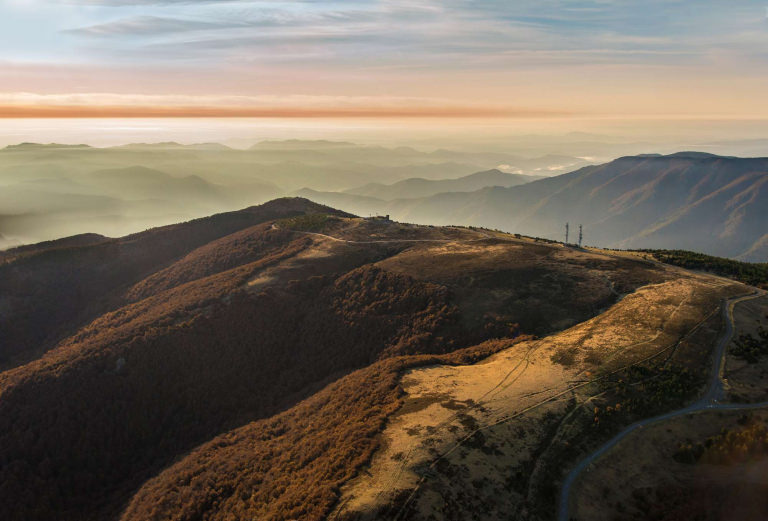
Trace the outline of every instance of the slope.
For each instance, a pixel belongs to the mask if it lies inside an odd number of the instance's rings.
[[[44,242],[37,245],[14,248],[0,253],[0,368],[7,368],[40,355],[61,340],[98,316],[122,304],[125,292],[133,285],[191,251],[218,238],[265,221],[318,211],[339,213],[306,200],[282,199],[260,206],[154,229],[117,239],[108,239],[87,234],[64,240]]]
[[[371,452],[382,421],[397,407],[401,395],[399,377],[403,364],[418,363],[420,353],[459,353],[443,360],[472,361],[517,342],[527,333],[546,334],[594,316],[624,293],[670,276],[657,265],[467,229],[423,227],[356,218],[301,200],[280,200],[258,207],[115,240],[28,249],[4,256],[8,279],[22,287],[46,288],[27,303],[41,329],[57,340],[41,358],[0,373],[0,518],[12,520],[63,520],[114,519],[130,502],[127,519],[216,519],[249,514],[266,519],[289,519],[304,510],[311,519],[323,515],[339,495],[336,485],[352,474]],[[77,331],[64,333],[61,306],[47,305],[50,299],[89,309]],[[131,497],[153,476],[158,476],[132,502]],[[209,445],[185,458],[195,446],[211,441]],[[11,286],[0,292],[22,298]],[[30,350],[39,347],[30,337]]]
[[[741,291],[737,285],[596,252],[583,252],[490,233],[485,239],[418,245],[374,264],[389,273],[405,273],[422,282],[447,284],[458,299],[459,309],[476,309],[480,295],[496,311],[499,301],[520,302],[509,314],[523,318],[521,311],[528,308],[555,330],[601,312],[593,304],[617,302],[617,293],[630,293],[599,316],[538,341],[506,331],[503,336],[446,355],[398,357],[381,361],[334,382],[315,395],[274,417],[251,423],[209,441],[146,483],[133,498],[122,516],[122,521],[251,518],[270,520],[309,519],[495,519],[513,513],[525,515],[527,482],[518,476],[532,472],[527,456],[550,442],[551,426],[568,419],[568,440],[588,440],[567,455],[568,461],[590,446],[589,430],[584,430],[583,418],[591,409],[588,385],[595,385],[591,373],[604,363],[606,372],[680,345],[683,338],[705,346],[692,357],[688,343],[678,351],[699,364],[715,325],[708,323],[720,297]],[[548,454],[534,481],[550,488],[532,495],[536,507],[553,508],[551,492],[558,482],[547,465],[564,461],[564,454]],[[585,314],[557,323],[557,311],[539,306],[563,302],[560,312],[582,308]],[[454,454],[459,461],[431,464],[460,438],[467,442]],[[549,404],[511,422],[504,419],[536,403]],[[578,388],[584,405],[576,416],[568,400]],[[568,291],[562,283],[570,279],[579,286]],[[583,308],[579,298],[598,299]],[[635,414],[642,414],[640,399]],[[697,329],[704,336],[692,338]]]

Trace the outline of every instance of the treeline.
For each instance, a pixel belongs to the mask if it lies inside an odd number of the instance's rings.
[[[768,428],[764,422],[756,420],[750,416],[745,416],[739,419],[740,426],[732,429],[724,429],[718,434],[708,438],[703,442],[681,444],[673,457],[678,462],[691,464],[700,462],[712,464],[727,465],[748,462],[768,455]]]
[[[549,249],[533,244],[505,259],[488,258],[483,251],[468,255],[458,271],[445,261],[445,272],[431,277],[418,277],[418,262],[405,273],[381,268],[379,262],[411,246],[342,244],[323,256],[295,258],[307,245],[308,237],[262,223],[264,215],[288,219],[301,210],[293,199],[268,204],[269,213],[256,209],[102,243],[82,249],[35,253],[4,266],[0,272],[0,297],[27,298],[27,307],[12,309],[18,323],[26,310],[35,311],[32,325],[47,336],[56,336],[65,317],[49,310],[89,306],[99,296],[110,299],[106,305],[90,308],[68,326],[78,330],[39,360],[0,374],[0,521],[96,521],[117,518],[138,488],[157,475],[132,501],[125,520],[322,519],[339,496],[339,486],[372,454],[385,419],[398,407],[403,394],[398,378],[406,368],[433,363],[470,363],[515,343],[518,321],[526,332],[592,316],[616,297],[593,289],[608,274],[623,293],[658,277],[643,263],[621,259],[582,267],[549,257]],[[267,284],[247,284],[281,261]],[[333,219],[312,218],[298,224],[331,226]],[[309,213],[333,212],[307,207]]]
[[[324,229],[325,225],[334,218],[328,214],[316,213],[314,214],[308,214],[280,220],[276,223],[279,227],[291,230],[318,232]]]
[[[629,367],[599,382],[599,387],[602,392],[610,392],[615,399],[615,404],[594,408],[594,426],[623,424],[632,419],[652,416],[680,405],[695,395],[702,382],[701,378],[684,367],[676,364],[658,367],[638,365]]]
[[[248,265],[188,283],[104,316],[43,360],[3,374],[0,385],[0,519],[11,521],[81,520],[113,518],[133,489],[180,455],[220,433],[286,409],[315,390],[319,384],[386,357],[435,352],[441,353],[470,345],[497,331],[493,324],[467,331],[446,287],[412,279],[367,265],[340,275],[313,276],[259,292],[235,291],[249,276]],[[261,498],[253,518],[266,519],[260,509],[284,509],[292,515],[278,519],[309,519],[302,513],[327,508],[331,496],[316,504],[305,497],[318,479],[318,493],[333,493],[325,472],[350,472],[381,425],[377,415],[390,412],[400,394],[390,376],[381,391],[387,393],[387,402],[376,408],[367,392],[378,376],[372,373],[370,382],[358,382],[361,404],[345,404],[354,391],[333,398],[334,429],[316,429],[324,420],[308,426],[306,445],[282,437],[290,425],[277,426],[256,440],[276,436],[278,445],[261,444],[255,454],[267,457],[263,475],[249,469],[247,475],[262,475],[266,483],[251,490]],[[216,463],[221,475],[206,494],[244,493]],[[292,476],[304,467],[317,475],[292,483]],[[337,443],[358,456],[335,454],[331,449]],[[349,447],[360,435],[367,439],[358,447]],[[286,494],[290,504],[273,500]],[[322,465],[309,465],[322,454]],[[357,262],[370,261],[366,252]],[[194,496],[208,506],[206,496]]]
[[[198,248],[236,232],[270,220],[302,215],[306,212],[347,215],[303,199],[287,198],[275,200],[260,206],[153,229],[118,239],[100,238],[88,235],[23,247],[5,252],[0,267],[0,370],[17,365],[21,362],[38,356],[64,338],[103,313],[118,308],[122,303],[122,292]],[[229,261],[229,268],[246,259],[223,259],[219,264]],[[244,248],[237,249],[253,258],[253,252]]]
[[[759,325],[756,337],[751,334],[742,334],[734,342],[730,350],[731,354],[746,361],[751,364],[757,363],[763,356],[768,355],[768,331],[761,325]]]
[[[457,364],[474,363],[524,338],[495,340],[445,355],[411,355],[384,360],[343,378],[289,410],[272,418],[259,421],[213,439],[145,484],[132,500],[121,519],[125,521],[165,521],[255,519],[264,521],[323,520],[339,499],[341,486],[371,457],[381,443],[380,432],[389,416],[398,409],[405,394],[400,384],[400,377],[407,369],[440,363]]]
[[[768,288],[768,263],[750,263],[738,261],[731,259],[712,256],[700,253],[683,250],[649,250],[636,250],[645,253],[649,253],[658,261],[692,270],[699,270],[734,279],[747,284],[763,288]]]

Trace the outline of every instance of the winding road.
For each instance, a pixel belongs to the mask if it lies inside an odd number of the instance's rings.
[[[645,427],[670,419],[705,410],[748,410],[768,407],[768,401],[748,404],[728,403],[719,403],[725,396],[723,378],[727,348],[733,336],[735,327],[733,316],[734,307],[741,302],[761,297],[767,293],[757,288],[753,293],[725,300],[722,313],[726,324],[726,328],[715,349],[713,370],[705,393],[699,400],[683,408],[654,417],[638,421],[630,425],[577,464],[566,477],[562,484],[557,520],[562,521],[570,521],[569,507],[571,490],[578,477],[591,465],[632,433]],[[459,241],[470,242],[492,238],[487,233],[475,231],[482,236],[472,239],[392,239],[361,241],[344,239],[320,233],[303,231],[299,233],[340,242],[355,244],[394,243],[417,243],[422,242],[443,243]],[[648,261],[655,263],[662,264],[657,261]]]
[[[557,521],[569,521],[569,507],[571,490],[578,477],[593,463],[633,432],[648,426],[673,418],[704,410],[744,410],[768,407],[768,402],[744,404],[730,403],[719,403],[724,396],[723,379],[726,351],[734,332],[733,309],[738,303],[763,296],[767,292],[760,290],[756,290],[751,294],[726,300],[723,306],[723,314],[726,324],[726,328],[715,349],[714,366],[706,392],[699,400],[684,408],[633,423],[576,465],[566,477],[562,486]]]

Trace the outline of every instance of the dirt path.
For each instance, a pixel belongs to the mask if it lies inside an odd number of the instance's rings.
[[[512,350],[504,350],[479,363],[466,366],[431,366],[408,372],[403,378],[403,385],[413,410],[396,415],[383,432],[386,448],[376,455],[367,470],[345,485],[339,505],[330,517],[362,513],[361,519],[374,519],[376,509],[386,505],[392,492],[408,491],[391,514],[393,520],[402,517],[427,482],[438,478],[440,464],[452,461],[454,455],[480,432],[493,447],[496,426],[515,424],[523,418],[536,418],[550,406],[557,407],[573,393],[628,367],[664,355],[719,310],[718,300],[711,298],[711,312],[705,317],[688,317],[688,313],[702,305],[692,301],[692,295],[708,290],[701,280],[686,278],[646,286],[628,295],[605,312],[557,334],[519,344]],[[647,351],[632,357],[606,374],[592,376],[552,361],[553,354],[572,345],[585,346],[602,354],[646,341],[650,338],[656,339]],[[505,475],[502,470],[532,450],[533,442],[526,441],[511,448],[509,453],[497,459],[498,476]],[[472,455],[466,461],[462,455],[462,464],[474,465]],[[485,477],[495,478],[494,470],[486,469]],[[655,310],[649,317],[639,311],[648,309]],[[682,307],[688,308],[681,318],[677,312]],[[464,423],[462,419],[474,419],[476,424]],[[709,297],[698,296],[706,301]]]
[[[350,244],[377,244],[400,243],[439,243],[462,242],[469,242],[485,240],[493,237],[484,232],[472,230],[481,237],[470,239],[454,238],[436,239],[390,239],[368,240],[364,241],[345,239],[317,232],[294,230],[294,232],[306,235],[328,239],[338,242],[342,242]],[[273,228],[278,229],[277,225],[273,224]]]
[[[733,309],[738,303],[763,296],[766,292],[757,290],[749,295],[728,299],[723,307],[723,312],[726,323],[726,329],[716,347],[714,361],[714,365],[706,393],[697,401],[687,407],[634,423],[626,428],[579,463],[567,476],[562,485],[558,517],[558,521],[569,521],[569,511],[570,493],[573,485],[581,473],[630,434],[647,426],[673,418],[704,410],[744,410],[768,407],[768,402],[745,404],[736,404],[718,403],[723,395],[723,370],[726,351],[734,332]]]

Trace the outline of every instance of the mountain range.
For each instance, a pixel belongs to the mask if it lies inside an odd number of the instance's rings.
[[[532,176],[506,173],[496,169],[492,169],[453,179],[435,179],[413,178],[403,180],[392,184],[372,183],[356,188],[345,190],[344,193],[387,200],[426,197],[445,192],[472,192],[488,187],[511,187],[531,182],[536,180],[543,179],[543,176]]]
[[[588,166],[569,173],[511,187],[487,187],[470,193],[450,192],[415,198],[402,198],[384,201],[347,192],[333,193],[302,190],[299,195],[361,215],[374,213],[391,215],[394,219],[433,225],[458,224],[481,226],[549,238],[563,240],[566,221],[571,225],[570,242],[577,242],[578,224],[583,226],[584,243],[615,248],[652,248],[685,249],[756,262],[768,259],[768,159],[727,157],[695,152],[682,152],[669,155],[651,154],[623,157],[602,165]]]
[[[90,232],[119,236],[154,227],[261,203],[303,188],[340,191],[355,189],[370,183],[390,184],[416,177],[432,180],[450,180],[503,165],[503,170],[532,176],[551,175],[588,164],[587,160],[562,156],[522,157],[498,152],[467,152],[444,150],[422,151],[407,147],[383,147],[341,142],[289,140],[260,142],[248,149],[235,149],[214,143],[185,145],[173,142],[132,144],[105,148],[77,145],[23,143],[0,149],[0,235],[0,248]],[[484,186],[481,175],[475,182],[459,187],[473,190],[495,184],[508,185],[511,178],[489,178]],[[420,191],[419,196],[443,190],[436,184],[431,191]]]

